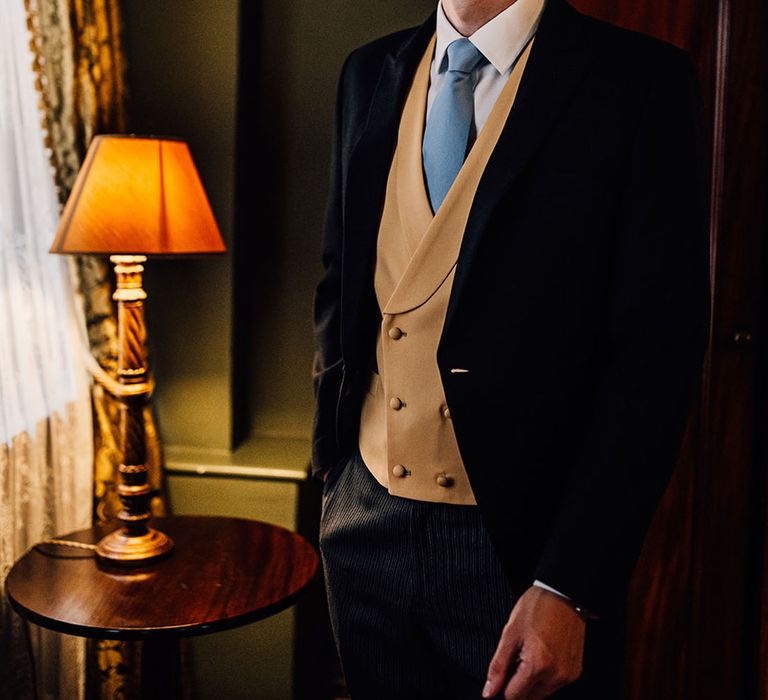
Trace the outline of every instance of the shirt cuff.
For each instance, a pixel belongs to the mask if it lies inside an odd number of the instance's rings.
[[[541,588],[557,595],[562,598],[567,599],[565,600],[571,601],[571,598],[563,593],[538,580],[533,581],[533,586]]]
[[[535,580],[532,585],[554,594],[568,602],[585,621],[588,619],[598,619],[598,617],[587,610],[574,603],[574,601],[570,597],[546,584],[539,580]]]

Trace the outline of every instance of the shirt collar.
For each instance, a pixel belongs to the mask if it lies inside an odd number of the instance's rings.
[[[516,0],[515,2],[468,37],[475,46],[496,69],[502,76],[510,69],[526,44],[536,31],[546,0]],[[447,68],[443,63],[448,45],[455,40],[464,38],[453,26],[445,15],[442,5],[442,0],[438,1],[434,65],[441,72]]]

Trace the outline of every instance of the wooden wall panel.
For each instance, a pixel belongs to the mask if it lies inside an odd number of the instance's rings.
[[[695,53],[701,45],[708,43],[708,39],[701,31],[714,3],[706,1],[702,2],[679,0],[640,0],[635,2],[620,0],[573,0],[572,4],[582,12],[621,26],[656,36]]]
[[[765,42],[768,25],[768,7],[764,0],[721,1],[719,42],[722,112],[718,113],[723,135],[714,161],[716,234],[715,285],[706,453],[700,491],[696,568],[706,574],[695,578],[696,630],[702,640],[696,658],[699,670],[724,667],[724,673],[693,675],[693,692],[704,698],[742,697],[766,699],[765,686],[760,694],[757,685],[765,682],[765,657],[759,659],[763,670],[758,675],[759,601],[768,592],[762,579],[760,546],[766,527],[765,504],[760,487],[764,485],[765,428],[756,421],[765,414],[764,397],[756,393],[757,378],[765,373],[766,353],[762,310],[766,282],[764,241],[768,223],[766,166],[768,162],[768,53]]]

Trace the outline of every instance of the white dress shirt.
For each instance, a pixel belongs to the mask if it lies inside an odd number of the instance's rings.
[[[467,38],[483,55],[488,61],[474,71],[475,133],[479,134],[504,86],[516,61],[538,27],[545,0],[517,0],[513,4],[497,15]],[[429,90],[427,100],[427,119],[437,94],[444,81],[448,69],[447,48],[452,41],[464,38],[453,26],[446,16],[440,0],[437,11],[435,54],[431,65]]]
[[[518,0],[497,15],[467,38],[488,60],[474,71],[475,134],[479,134],[505,85],[518,58],[537,30],[545,0]],[[446,16],[440,0],[437,11],[435,52],[430,71],[430,84],[427,100],[427,120],[436,96],[445,79],[448,67],[447,48],[452,41],[464,38],[453,26]],[[568,599],[566,595],[539,581],[535,581],[534,585]]]

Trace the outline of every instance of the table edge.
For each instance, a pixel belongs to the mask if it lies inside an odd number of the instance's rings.
[[[292,607],[317,580],[320,562],[316,561],[313,573],[306,583],[284,599],[264,608],[239,615],[212,622],[173,626],[149,628],[104,628],[85,626],[45,617],[25,607],[13,598],[5,585],[4,590],[5,596],[14,611],[25,620],[41,627],[57,632],[85,638],[100,639],[141,640],[163,638],[185,638],[205,635],[237,628],[260,621]]]
[[[163,520],[179,520],[187,518],[236,520],[257,523],[287,532],[303,541],[314,554],[314,569],[304,584],[283,599],[263,608],[215,621],[162,627],[122,628],[106,628],[87,626],[46,617],[24,606],[11,595],[8,585],[10,570],[3,581],[3,593],[14,611],[26,621],[53,631],[80,637],[99,639],[141,640],[161,638],[181,638],[201,636],[244,626],[267,618],[293,606],[309,588],[317,581],[320,568],[320,557],[315,546],[305,537],[299,533],[283,526],[254,519],[234,516],[206,515],[165,515],[151,518],[153,522],[161,526]],[[32,552],[36,545],[32,545],[11,567],[12,570],[18,561]],[[82,529],[70,533],[73,535],[82,531]],[[93,529],[99,525],[95,525],[87,529]]]

